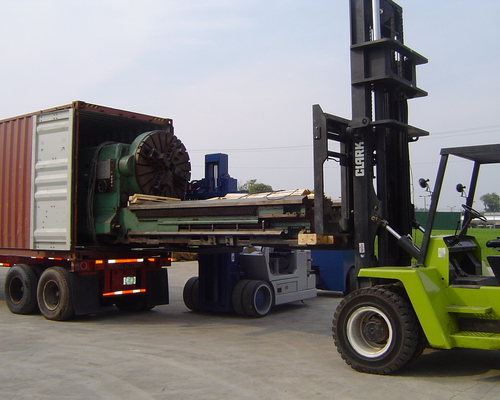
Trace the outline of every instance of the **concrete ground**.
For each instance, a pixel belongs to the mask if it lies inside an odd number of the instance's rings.
[[[135,399],[396,399],[500,399],[500,352],[470,350],[426,351],[414,364],[392,376],[377,376],[355,372],[343,362],[334,347],[331,332],[332,315],[341,298],[338,294],[321,292],[315,299],[277,307],[266,318],[250,319],[237,316],[192,312],[185,308],[182,299],[182,289],[185,281],[197,272],[196,262],[179,262],[170,267],[171,304],[157,307],[151,311],[139,314],[128,314],[111,307],[98,315],[79,317],[67,322],[48,321],[40,315],[24,316],[10,314],[4,301],[3,285],[6,268],[0,269],[0,399]]]

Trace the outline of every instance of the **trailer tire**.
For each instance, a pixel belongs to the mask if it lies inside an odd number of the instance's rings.
[[[72,293],[70,282],[70,274],[65,268],[59,267],[50,267],[43,272],[38,283],[37,295],[39,307],[42,314],[46,319],[58,321],[68,320],[74,313]]]
[[[243,310],[247,316],[254,317],[263,317],[269,313],[273,305],[273,290],[268,282],[260,280],[252,280],[243,288],[241,296],[241,302]]]
[[[199,277],[195,276],[189,279],[184,286],[183,291],[183,298],[185,306],[189,309],[196,312],[199,308]]]
[[[420,338],[420,326],[412,306],[406,298],[397,292],[383,286],[358,289],[345,297],[336,310],[333,321],[333,337],[338,351],[347,364],[357,371],[376,374],[389,374],[401,368],[414,359],[419,350]]]
[[[239,280],[234,287],[232,294],[232,302],[233,310],[234,310],[236,314],[243,316],[247,316],[243,308],[242,301],[242,295],[243,291],[247,285],[251,282],[253,282],[251,280],[243,279],[244,280]]]
[[[6,302],[10,311],[15,314],[27,315],[38,311],[37,296],[37,288],[39,277],[33,268],[28,265],[22,264],[16,264],[10,268],[6,275],[4,286]]]

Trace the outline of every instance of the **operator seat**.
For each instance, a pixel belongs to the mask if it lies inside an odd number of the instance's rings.
[[[500,283],[500,255],[496,255],[494,256],[488,256],[486,257],[489,264],[495,276]],[[493,248],[494,248],[500,251],[500,238],[490,240],[486,243],[486,247]]]

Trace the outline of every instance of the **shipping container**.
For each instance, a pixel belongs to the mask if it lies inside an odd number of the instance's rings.
[[[0,121],[0,221],[0,255],[53,256],[57,253],[58,257],[71,258],[78,246],[77,221],[79,220],[77,194],[88,189],[78,186],[79,151],[97,146],[104,142],[131,143],[141,133],[157,130],[173,132],[172,119],[155,117],[76,101],[71,104]]]

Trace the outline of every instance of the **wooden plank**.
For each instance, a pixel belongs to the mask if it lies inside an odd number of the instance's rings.
[[[229,193],[222,197],[216,197],[207,200],[239,199],[264,199],[273,199],[273,200],[285,198],[291,196],[307,196],[312,193],[307,189],[297,189],[295,190],[284,190],[267,192],[253,193],[252,194],[246,193]]]
[[[164,202],[177,201],[181,201],[180,199],[176,198],[157,196],[142,194],[133,194],[135,195],[129,197],[129,204],[141,204],[153,202]]]

